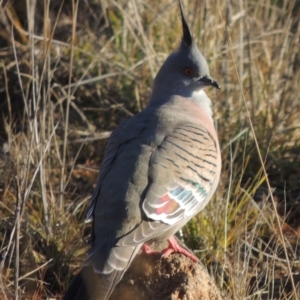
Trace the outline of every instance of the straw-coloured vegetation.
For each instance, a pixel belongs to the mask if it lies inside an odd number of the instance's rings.
[[[89,242],[89,225],[84,222],[90,194],[94,187],[108,137],[111,131],[123,120],[137,113],[147,105],[153,78],[166,57],[179,43],[181,32],[177,1],[169,0],[157,1],[151,0],[70,1],[0,0],[0,138],[1,142],[0,167],[0,299],[31,299],[60,298],[84,260]],[[220,289],[233,299],[299,299],[300,263],[299,239],[300,121],[300,100],[299,95],[300,79],[300,6],[297,0],[212,1],[184,0],[183,4],[198,46],[208,60],[211,74],[223,87],[220,91],[206,90],[213,102],[214,116],[222,150],[222,178],[216,195],[207,208],[192,220],[181,232],[181,237],[208,268]]]

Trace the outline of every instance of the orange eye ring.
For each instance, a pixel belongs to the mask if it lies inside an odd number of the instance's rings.
[[[194,73],[193,69],[189,67],[185,67],[182,72],[184,72],[182,73],[189,77],[194,77]]]

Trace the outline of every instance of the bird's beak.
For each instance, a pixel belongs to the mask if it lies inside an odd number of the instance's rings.
[[[207,86],[211,86],[216,88],[219,89],[221,88],[218,82],[213,79],[213,78],[208,75],[206,75],[199,79],[199,81],[203,83],[203,84]]]

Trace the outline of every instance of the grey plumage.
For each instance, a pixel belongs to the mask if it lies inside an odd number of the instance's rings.
[[[81,273],[71,286],[64,299],[88,299],[107,300],[144,243],[152,243],[169,238],[208,203],[218,184],[221,167],[220,149],[212,118],[211,102],[203,90],[207,85],[219,88],[218,83],[210,77],[207,62],[195,44],[183,14],[180,2],[183,35],[180,47],[167,58],[155,78],[151,98],[146,109],[122,124],[114,131],[109,141],[101,168],[97,186],[94,192],[89,215],[93,217],[93,242]]]

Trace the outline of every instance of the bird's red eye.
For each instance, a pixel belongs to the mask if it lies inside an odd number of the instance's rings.
[[[194,77],[194,73],[193,69],[189,67],[185,67],[183,70],[183,74],[184,74],[189,77]]]

